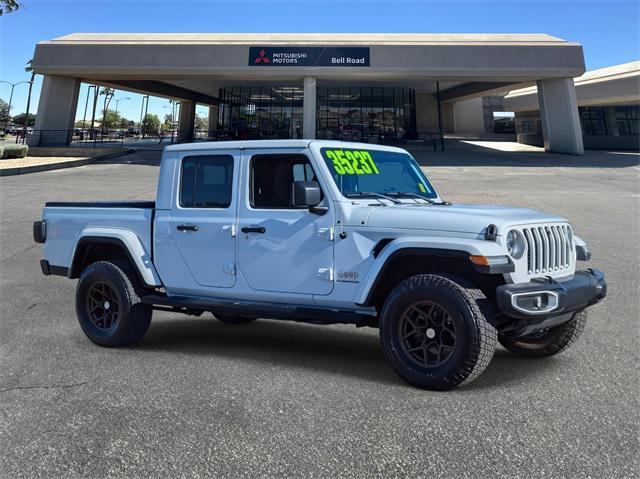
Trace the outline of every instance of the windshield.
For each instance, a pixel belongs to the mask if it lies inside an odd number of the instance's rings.
[[[321,153],[332,175],[333,179],[343,195],[347,197],[371,196],[375,197],[381,195],[397,197],[401,196],[412,197],[420,196],[429,199],[437,198],[437,194],[422,171],[411,156],[405,153],[399,153],[372,149],[322,148]]]

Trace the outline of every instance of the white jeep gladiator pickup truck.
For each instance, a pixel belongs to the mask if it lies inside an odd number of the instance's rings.
[[[207,311],[223,322],[238,324],[261,318],[286,319],[324,324],[345,323],[379,328],[383,351],[394,370],[411,385],[443,391],[465,384],[477,377],[491,361],[497,341],[512,352],[533,358],[558,354],[576,340],[585,326],[587,307],[606,297],[604,273],[591,269],[576,272],[576,260],[589,261],[590,252],[566,219],[528,209],[493,206],[455,205],[442,199],[410,154],[398,148],[366,144],[304,140],[274,140],[171,145],[163,151],[156,202],[46,203],[41,221],[34,222],[34,240],[44,245],[43,273],[77,278],[76,311],[81,327],[90,340],[102,346],[123,346],[141,339],[149,327],[153,309],[199,315]]]

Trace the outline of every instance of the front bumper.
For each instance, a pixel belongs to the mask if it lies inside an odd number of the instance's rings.
[[[578,271],[572,276],[564,279],[539,278],[525,284],[510,284],[499,286],[496,291],[497,303],[498,310],[505,315],[514,318],[536,320],[559,316],[588,307],[600,301],[606,296],[607,288],[604,272],[593,269]]]

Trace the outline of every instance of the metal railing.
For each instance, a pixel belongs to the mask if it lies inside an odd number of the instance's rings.
[[[266,139],[283,139],[282,135],[265,135],[247,131],[242,132],[230,130],[194,130],[193,135],[186,138],[180,137],[177,131],[165,131],[141,134],[135,130],[101,130],[97,129],[47,130],[34,130],[28,129],[25,135],[22,129],[15,138],[16,143],[37,147],[85,147],[90,148],[105,147],[122,148],[127,147],[160,148],[170,144],[209,141],[235,141]],[[438,133],[421,132],[413,135],[409,138],[399,138],[380,135],[362,138],[357,141],[368,143],[391,145],[412,148],[427,146],[432,147],[434,151],[439,147],[444,151],[444,144]],[[345,137],[342,141],[349,141]]]

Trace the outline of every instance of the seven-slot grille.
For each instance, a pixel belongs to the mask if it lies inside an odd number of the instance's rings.
[[[523,232],[527,245],[527,266],[529,275],[544,273],[550,273],[564,270],[569,268],[571,261],[572,250],[571,241],[571,233],[570,226],[566,225],[548,225],[546,226],[540,226],[523,228]]]

